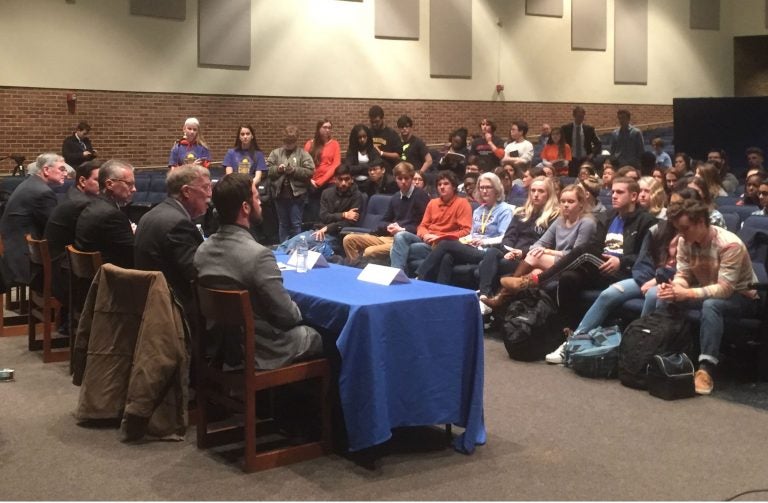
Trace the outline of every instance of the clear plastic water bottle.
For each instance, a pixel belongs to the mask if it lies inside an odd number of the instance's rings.
[[[296,249],[297,257],[297,272],[302,273],[307,272],[308,246],[306,236],[301,235],[298,241]]]

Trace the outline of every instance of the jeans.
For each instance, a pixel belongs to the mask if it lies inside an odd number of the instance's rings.
[[[514,273],[519,263],[519,260],[508,260],[504,259],[505,252],[497,248],[494,247],[487,249],[479,264],[478,272],[479,274],[479,288],[480,294],[487,295],[491,295],[498,284],[499,277],[505,275]]]
[[[718,356],[722,337],[724,330],[724,318],[752,317],[756,314],[758,307],[758,300],[750,299],[735,291],[729,298],[711,298],[681,302],[677,304],[683,309],[701,309],[699,338],[700,344],[700,352],[699,361],[706,360],[718,364]],[[669,304],[669,301],[657,300],[656,309],[666,309]]]
[[[439,243],[435,249],[429,254],[416,271],[419,277],[425,280],[435,282],[442,284],[450,284],[454,264],[476,264],[480,262],[486,253],[472,246],[451,240],[447,240]]]
[[[390,252],[390,257],[391,267],[399,268],[408,273],[407,267],[409,260],[426,258],[432,249],[429,245],[425,243],[416,235],[406,231],[401,231],[396,234]]]
[[[303,235],[307,242],[308,250],[317,251],[327,257],[333,255],[333,248],[339,239],[337,237],[326,234],[323,241],[318,241],[313,236],[316,231],[304,231],[281,243],[275,250],[277,253],[290,254],[295,250],[298,245],[300,239]]]
[[[574,332],[584,333],[601,326],[609,314],[615,309],[621,306],[625,301],[637,298],[644,298],[640,287],[634,279],[630,278],[615,283],[604,289],[585,315]],[[657,288],[654,285],[646,294],[641,316],[644,316],[654,310],[656,306],[656,292]]]
[[[298,197],[280,198],[276,198],[276,205],[279,227],[278,231],[279,239],[281,243],[300,233],[304,209],[306,202],[306,194]]]

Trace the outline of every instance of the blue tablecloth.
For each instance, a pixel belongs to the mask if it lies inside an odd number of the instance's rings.
[[[476,446],[486,441],[483,417],[483,327],[476,294],[468,290],[425,282],[382,286],[356,280],[359,269],[335,265],[302,273],[283,271],[284,285],[301,309],[307,323],[338,334],[337,344],[342,360],[339,387],[350,450],[358,450],[384,442],[391,437],[391,429],[400,426],[455,424],[466,430],[454,440],[455,449],[471,454]]]

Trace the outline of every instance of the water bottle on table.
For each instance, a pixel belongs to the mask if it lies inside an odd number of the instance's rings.
[[[296,254],[297,258],[296,267],[297,272],[302,273],[307,272],[308,246],[306,238],[303,234],[299,239],[296,249]]]

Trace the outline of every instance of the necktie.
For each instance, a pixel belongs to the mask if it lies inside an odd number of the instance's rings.
[[[584,157],[584,145],[582,133],[582,129],[581,125],[574,124],[573,142],[574,144],[574,157],[579,158]]]

